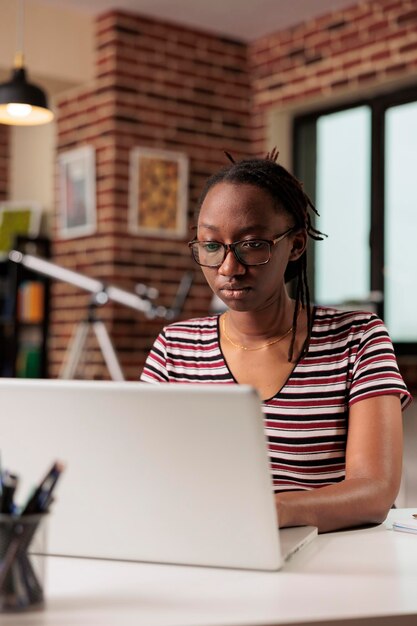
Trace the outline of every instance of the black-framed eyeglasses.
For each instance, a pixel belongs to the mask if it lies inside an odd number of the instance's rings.
[[[232,252],[239,263],[246,266],[252,266],[263,265],[269,262],[271,255],[272,247],[281,241],[293,231],[295,227],[291,227],[286,231],[271,240],[259,239],[251,239],[243,240],[227,244],[215,241],[200,241],[194,240],[188,243],[193,257],[197,264],[204,267],[217,268],[222,265],[229,251]]]

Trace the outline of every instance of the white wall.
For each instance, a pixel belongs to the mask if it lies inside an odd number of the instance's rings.
[[[63,86],[67,83],[74,86],[88,82],[94,78],[94,22],[92,16],[81,12],[59,8],[33,0],[26,0],[25,7],[24,49],[27,68],[31,79],[41,81],[44,87],[49,83]],[[0,69],[3,77],[9,73],[12,67],[17,45],[17,20],[19,3],[15,0],[1,0]]]
[[[276,147],[279,152],[278,163],[290,171],[292,171],[292,161],[293,157],[292,140],[292,121],[294,113],[291,110],[279,109],[272,111],[268,118],[268,124],[267,135],[268,139],[267,144],[268,151],[275,147]]]
[[[54,161],[56,137],[55,123],[53,122],[45,125],[32,127],[12,127],[10,137],[10,186],[9,199],[13,201],[35,201],[40,203],[42,209],[49,212],[53,209],[54,199]]]
[[[401,488],[397,503],[398,507],[417,507],[417,398],[404,413],[404,452],[403,475]]]
[[[46,5],[34,0],[25,0],[24,40],[25,62],[29,81],[38,84],[47,91],[52,109],[54,95],[93,81],[94,76],[94,21],[91,15]],[[56,133],[55,122],[37,127],[11,127],[9,171],[10,180],[9,201],[37,201],[47,213],[53,209],[54,199],[54,168]],[[18,2],[14,0],[1,0],[0,75],[0,81],[8,79],[13,66],[14,56],[18,46],[17,29],[17,14]]]

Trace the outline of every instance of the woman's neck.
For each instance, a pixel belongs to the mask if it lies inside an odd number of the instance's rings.
[[[229,310],[226,314],[228,330],[238,336],[245,337],[254,342],[264,340],[284,334],[293,326],[294,309],[295,303],[287,294],[285,299],[275,303],[261,310],[253,311],[237,311]]]

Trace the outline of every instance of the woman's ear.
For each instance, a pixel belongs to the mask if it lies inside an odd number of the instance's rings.
[[[304,252],[306,248],[307,240],[307,234],[304,229],[297,232],[293,237],[292,242],[292,246],[289,258],[289,261],[293,262],[298,260]]]

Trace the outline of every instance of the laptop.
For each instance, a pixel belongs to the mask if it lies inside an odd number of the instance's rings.
[[[273,571],[280,569],[289,556],[314,538],[318,530],[312,526],[278,530],[260,400],[255,390],[243,385],[150,384],[129,382],[0,379],[0,448],[2,467],[21,475],[15,501],[23,505],[34,485],[39,482],[55,460],[63,461],[66,467],[57,485],[48,523],[48,554],[58,555]]]

